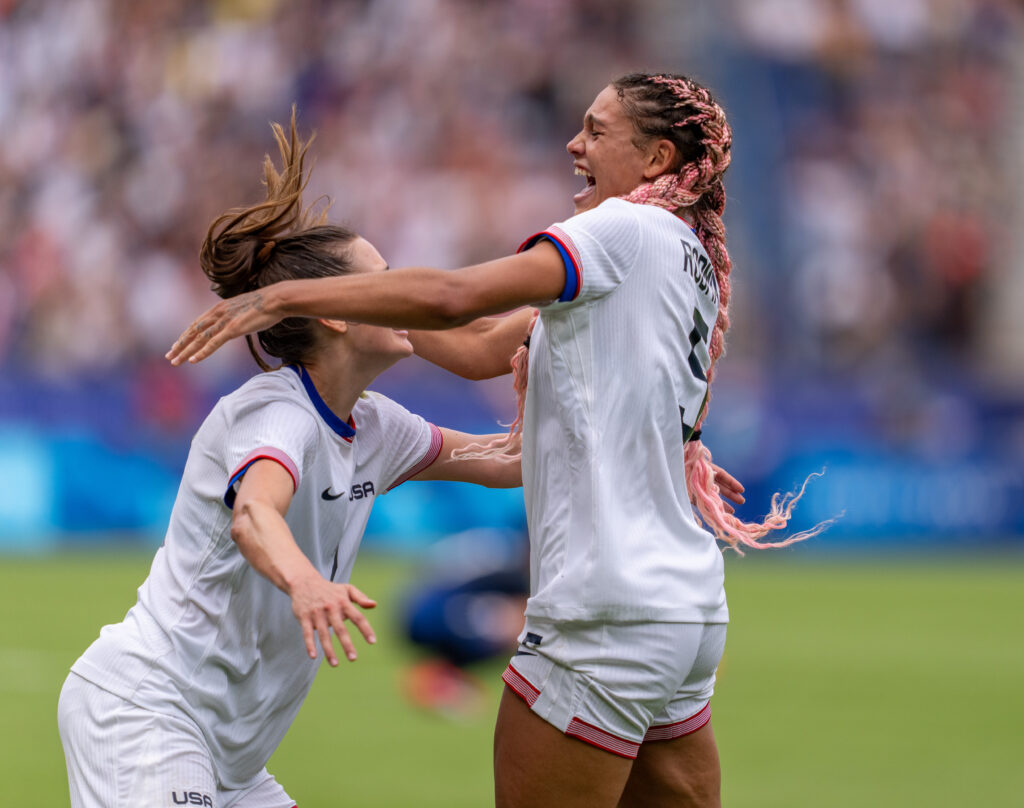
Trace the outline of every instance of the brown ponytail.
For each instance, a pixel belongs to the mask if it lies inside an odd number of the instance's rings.
[[[282,168],[278,173],[269,154],[264,159],[265,201],[251,207],[230,209],[212,222],[200,250],[200,266],[211,282],[211,289],[222,298],[228,298],[284,280],[327,277],[345,274],[352,270],[344,248],[359,236],[346,227],[326,224],[326,210],[315,214],[303,208],[301,198],[310,176],[305,166],[305,156],[314,136],[303,142],[297,135],[295,109],[293,105],[289,135],[277,122],[271,125],[281,156]],[[256,335],[265,352],[288,363],[301,361],[317,343],[313,321],[305,318],[288,318]],[[272,369],[260,355],[250,334],[246,338],[252,356],[263,370]]]

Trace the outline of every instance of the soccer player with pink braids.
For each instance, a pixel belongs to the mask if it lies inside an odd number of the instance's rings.
[[[715,466],[699,435],[707,413],[709,385],[729,327],[730,264],[721,217],[726,202],[722,177],[730,162],[732,134],[723,111],[707,89],[684,75],[631,73],[604,87],[584,115],[583,128],[566,147],[586,185],[574,198],[575,215],[526,240],[517,254],[455,271],[409,268],[369,275],[281,283],[220,303],[195,321],[167,355],[173,363],[202,360],[228,339],[263,329],[287,316],[327,317],[421,330],[412,337],[418,353],[466,376],[494,375],[528,332],[528,347],[514,357],[521,407],[512,431],[521,432],[523,483],[531,545],[531,591],[519,647],[506,670],[495,735],[496,803],[502,808],[533,806],[719,806],[720,770],[709,705],[728,622],[722,553],[715,539],[734,549],[788,545],[810,533],[767,544],[760,539],[787,524],[796,497],[776,498],[764,522],[745,523],[720,498],[736,498],[743,487]],[[513,454],[517,442],[478,447],[475,454]],[[507,318],[486,317],[528,306]]]

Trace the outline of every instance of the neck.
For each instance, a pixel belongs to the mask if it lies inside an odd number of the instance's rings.
[[[347,420],[360,396],[370,384],[385,368],[381,367],[370,367],[351,354],[331,357],[319,356],[305,360],[303,364],[320,396],[333,413],[343,420]]]

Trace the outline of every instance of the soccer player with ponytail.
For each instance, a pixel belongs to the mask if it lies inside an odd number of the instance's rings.
[[[264,767],[301,706],[323,659],[338,666],[332,631],[349,661],[357,658],[346,620],[372,644],[374,632],[361,610],[376,604],[347,581],[376,496],[410,479],[459,480],[494,487],[520,486],[518,462],[452,460],[451,453],[481,438],[437,427],[366,387],[378,374],[414,351],[404,331],[334,319],[293,318],[263,328],[249,346],[263,372],[220,400],[194,436],[164,542],[124,621],[108,627],[74,664],[59,697],[58,716],[73,807],[204,805],[220,808],[291,808],[295,803]],[[228,211],[213,222],[200,252],[200,264],[218,294],[227,299],[285,280],[383,275],[388,266],[371,244],[351,231],[306,215],[300,199],[308,177],[293,115],[290,133],[273,126],[284,166],[279,173],[268,156],[265,165],[267,200],[252,207]],[[263,354],[281,361],[274,369]]]
[[[730,162],[732,134],[724,113],[707,89],[684,75],[631,73],[603,88],[583,117],[583,128],[567,145],[576,173],[586,178],[572,217],[528,239],[515,255],[454,271],[412,267],[370,276],[283,283],[219,304],[197,319],[167,355],[173,363],[201,360],[228,339],[265,328],[285,317],[331,317],[411,329],[418,353],[466,376],[491,375],[526,335],[528,347],[515,352],[519,412],[511,434],[521,438],[523,482],[531,546],[531,592],[519,648],[508,666],[494,740],[497,806],[720,806],[720,771],[709,706],[728,623],[721,543],[734,549],[787,545],[814,532],[762,543],[768,532],[785,527],[797,497],[776,498],[764,522],[744,523],[720,499],[743,489],[715,465],[700,439],[717,362],[724,352],[732,269],[721,218],[725,203],[723,176]],[[464,462],[518,457],[518,440],[506,436],[462,451]],[[486,317],[528,306],[505,319]]]

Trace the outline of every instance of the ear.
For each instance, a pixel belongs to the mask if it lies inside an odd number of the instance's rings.
[[[665,173],[674,167],[678,152],[675,144],[667,139],[659,139],[650,144],[647,151],[645,168],[643,174],[645,180],[651,180]]]
[[[318,318],[317,322],[324,327],[339,334],[344,334],[347,332],[349,325],[346,321],[334,319]]]

